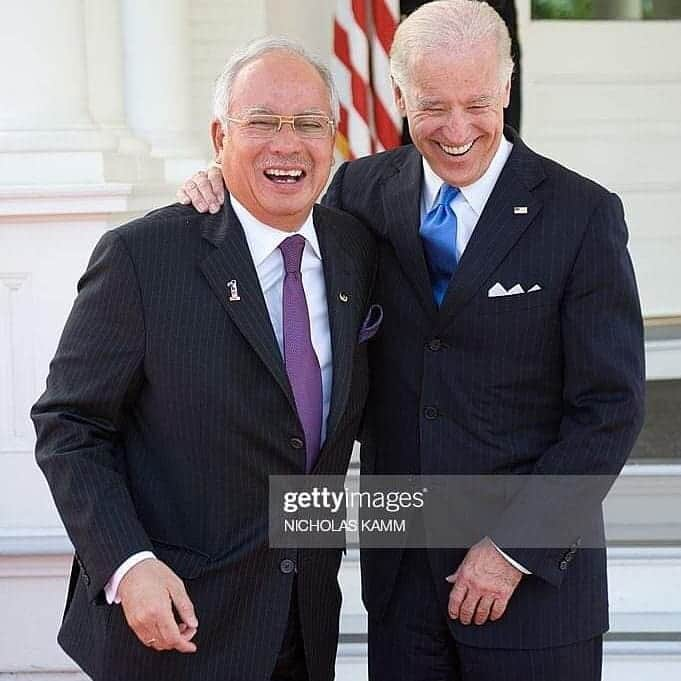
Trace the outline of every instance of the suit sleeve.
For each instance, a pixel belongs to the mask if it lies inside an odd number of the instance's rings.
[[[98,243],[78,287],[78,294],[51,364],[46,389],[31,411],[37,435],[36,460],[46,477],[57,507],[76,552],[77,560],[87,585],[90,600],[103,602],[103,587],[118,567],[132,554],[153,548],[139,520],[126,481],[125,453],[121,433],[121,425],[133,404],[143,379],[145,332],[140,290],[132,261],[121,236],[109,231]]]
[[[518,538],[538,536],[549,527],[567,528],[573,513],[576,518],[586,506],[600,514],[600,504],[626,461],[643,424],[645,382],[643,328],[635,277],[627,249],[627,232],[622,205],[617,195],[607,194],[593,212],[564,292],[561,310],[561,325],[564,372],[563,383],[563,413],[558,440],[540,458],[522,491],[514,498],[491,538],[517,561],[539,576],[556,585],[560,584],[568,566],[564,549],[518,549],[513,547],[539,544],[518,543]],[[554,484],[558,476],[570,476],[565,484]],[[576,535],[573,551],[581,539]],[[544,476],[552,476],[548,484]]]

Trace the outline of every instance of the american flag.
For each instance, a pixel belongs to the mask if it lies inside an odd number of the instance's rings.
[[[338,87],[340,99],[340,120],[338,125],[337,150],[344,159],[351,159],[398,146],[401,141],[401,118],[393,102],[388,56],[394,33],[399,20],[399,0],[337,0],[334,28],[332,68]]]

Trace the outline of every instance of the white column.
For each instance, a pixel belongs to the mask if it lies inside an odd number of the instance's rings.
[[[115,138],[101,133],[89,115],[85,51],[83,0],[22,0],[3,4],[3,15],[0,24],[0,117],[0,184],[35,184],[49,182],[86,182],[101,173],[91,154],[115,147]],[[86,155],[76,159],[72,154],[76,151]]]
[[[197,164],[205,163],[201,149],[192,132],[191,109],[191,57],[189,28],[189,13],[186,0],[121,0],[124,47],[125,98],[128,123],[135,134],[150,143],[152,156],[164,160],[166,181],[182,180],[197,169]]]
[[[18,196],[12,187],[40,187],[43,194],[51,187],[67,185],[71,187],[118,182],[135,183],[142,181],[158,183],[162,177],[161,163],[150,160],[148,145],[134,138],[126,125],[123,92],[123,63],[119,0],[22,0],[3,4],[3,19],[0,23],[0,135],[0,186],[6,187],[0,198],[0,213],[9,210],[5,200]]]
[[[0,51],[3,67],[0,71],[0,96],[2,100],[0,111],[0,125],[3,130],[28,130],[87,129],[93,127],[88,112],[87,86],[85,65],[84,30],[82,4],[81,0],[63,0],[58,3],[47,0],[22,0],[22,2],[3,3],[3,19],[0,23]]]
[[[156,180],[162,176],[162,164],[149,158],[150,146],[132,133],[127,124],[124,97],[124,74],[123,41],[121,21],[121,6],[119,0],[85,0],[86,54],[90,114],[105,132],[115,135],[118,141],[118,155],[108,163],[108,170],[131,180]]]
[[[85,12],[87,73],[89,97],[89,110],[94,120],[104,128],[116,133],[125,140],[126,144],[133,144],[133,149],[145,146],[141,143],[134,144],[125,119],[123,71],[123,42],[121,28],[121,14],[119,0],[86,0]]]

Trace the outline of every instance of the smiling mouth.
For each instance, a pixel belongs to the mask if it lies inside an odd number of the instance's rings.
[[[462,156],[469,152],[476,140],[474,139],[467,144],[460,146],[451,146],[443,144],[438,142],[439,147],[447,154],[451,156]]]
[[[294,184],[302,180],[307,175],[302,169],[278,168],[268,168],[263,171],[266,178],[272,182],[278,184]]]

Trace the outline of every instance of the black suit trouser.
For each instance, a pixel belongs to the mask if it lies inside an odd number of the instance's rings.
[[[275,681],[308,681],[308,676],[305,658],[304,647],[298,600],[297,580],[294,580],[294,585],[292,591],[287,626],[271,679]]]
[[[369,681],[575,681],[600,681],[602,662],[602,637],[563,646],[539,649],[476,648],[459,643],[452,636],[447,623],[446,604],[438,604],[427,554],[424,550],[411,549],[404,552],[394,591],[385,615],[379,620],[369,618]]]

